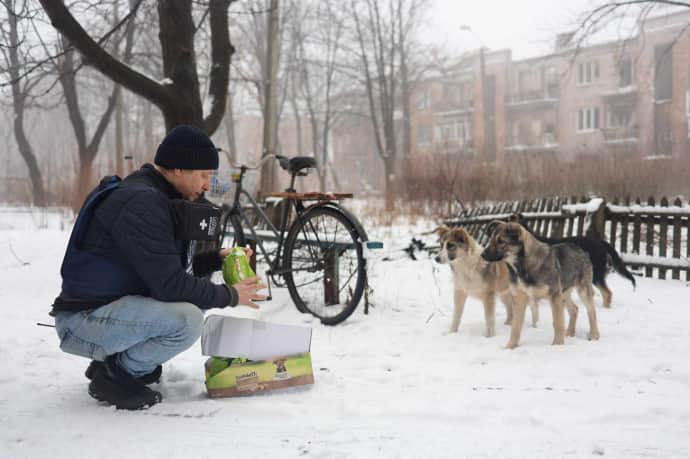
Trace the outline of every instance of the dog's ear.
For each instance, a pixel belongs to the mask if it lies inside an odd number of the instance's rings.
[[[432,232],[437,234],[439,238],[443,240],[447,237],[451,230],[447,226],[443,225],[434,229]]]
[[[486,231],[489,236],[493,236],[494,232],[495,232],[499,225],[504,225],[505,223],[504,221],[498,220],[494,220],[492,221],[486,225]]]
[[[460,227],[452,230],[451,236],[452,234],[452,239],[456,242],[464,244],[467,244],[469,240],[469,235],[464,228]]]
[[[507,225],[505,232],[506,236],[516,241],[522,241],[524,232],[526,231],[523,226],[519,223],[514,222]]]
[[[519,222],[522,218],[522,214],[518,213],[512,213],[507,219],[508,222]]]

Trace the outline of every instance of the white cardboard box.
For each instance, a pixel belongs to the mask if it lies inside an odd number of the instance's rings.
[[[207,356],[226,357],[244,357],[251,360],[263,360],[283,356],[289,356],[309,352],[311,341],[311,328],[299,326],[269,323],[251,319],[217,315],[210,315],[205,319],[201,338],[202,354]]]

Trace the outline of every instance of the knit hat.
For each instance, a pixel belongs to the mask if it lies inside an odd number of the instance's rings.
[[[168,169],[205,170],[217,170],[219,165],[218,150],[206,133],[196,127],[188,125],[179,125],[172,129],[166,136],[158,147],[154,160],[155,164]]]

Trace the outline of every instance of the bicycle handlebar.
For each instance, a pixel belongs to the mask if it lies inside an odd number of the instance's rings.
[[[260,169],[267,160],[274,158],[279,160],[282,159],[287,159],[283,156],[278,154],[270,154],[263,157],[259,162],[254,165],[241,164],[230,162],[230,165],[234,168],[239,169],[243,168],[247,169],[252,170]],[[222,148],[218,148],[219,151],[224,151]]]

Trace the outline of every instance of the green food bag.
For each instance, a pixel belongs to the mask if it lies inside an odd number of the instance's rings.
[[[223,358],[217,357],[211,357],[206,365],[206,376],[207,378],[215,375],[219,373],[229,366],[232,359]]]
[[[223,266],[223,276],[227,285],[232,285],[246,278],[254,277],[255,274],[250,265],[244,249],[240,247],[233,247],[230,253],[225,258]]]

